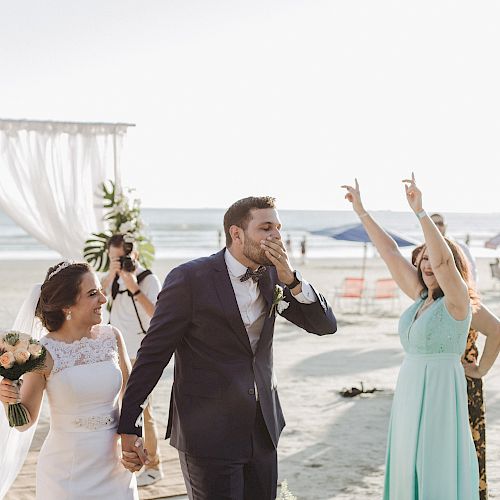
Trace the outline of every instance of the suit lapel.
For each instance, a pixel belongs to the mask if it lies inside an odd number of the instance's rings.
[[[274,281],[271,274],[273,272],[269,269],[259,280],[258,285],[260,292],[263,296],[269,309],[271,306],[274,293],[274,284],[273,286]]]
[[[274,293],[274,287],[276,280],[274,268],[272,268],[261,277],[258,284],[261,293],[265,300],[266,304],[265,318],[260,335],[260,339],[256,349],[258,353],[259,348],[272,333],[273,331],[274,319],[272,315],[270,315]]]
[[[225,248],[215,255],[214,275],[213,276],[215,288],[217,294],[223,311],[230,325],[232,330],[236,335],[238,339],[251,354],[253,354],[246,329],[242,320],[225,261],[224,256]]]

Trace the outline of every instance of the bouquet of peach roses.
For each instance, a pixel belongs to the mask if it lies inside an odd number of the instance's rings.
[[[12,381],[19,383],[20,377],[25,373],[33,371],[43,366],[46,354],[46,350],[38,341],[23,333],[15,331],[8,331],[0,335],[0,376]],[[9,404],[8,411],[8,418],[10,427],[21,426],[28,423],[28,416],[26,410],[22,404],[19,403]]]

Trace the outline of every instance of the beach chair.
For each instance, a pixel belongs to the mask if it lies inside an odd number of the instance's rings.
[[[339,289],[336,290],[334,296],[333,304],[338,310],[342,310],[343,304],[346,300],[354,303],[360,312],[362,309],[365,287],[365,278],[346,277],[343,281]]]
[[[378,305],[383,304],[385,309],[385,304],[390,304],[392,310],[390,311],[399,310],[400,302],[400,293],[399,288],[395,281],[391,278],[382,278],[376,280],[372,293],[367,297],[369,309],[371,310],[375,309],[379,309]]]

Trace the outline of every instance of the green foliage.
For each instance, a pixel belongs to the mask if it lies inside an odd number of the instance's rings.
[[[100,185],[103,202],[103,207],[108,210],[103,219],[109,228],[102,233],[93,233],[85,243],[84,252],[84,258],[93,266],[96,271],[106,272],[109,268],[109,260],[106,247],[108,239],[114,234],[119,233],[131,236],[136,242],[139,253],[139,261],[143,267],[150,268],[154,260],[155,249],[148,237],[144,233],[144,225],[141,218],[140,200],[136,199],[130,202],[129,197],[123,192],[117,192],[115,182],[109,181]],[[126,193],[131,194],[132,190],[128,189]]]

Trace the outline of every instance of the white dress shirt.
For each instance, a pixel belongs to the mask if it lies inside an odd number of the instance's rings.
[[[266,302],[260,291],[258,284],[251,279],[241,282],[240,279],[245,273],[247,268],[242,264],[226,248],[225,255],[225,260],[241,316],[248,335],[251,347],[254,354],[255,354],[262,329],[266,316],[269,312],[266,306]],[[298,301],[305,304],[315,303],[318,300],[311,286],[304,280],[302,280],[302,291],[293,297]]]

